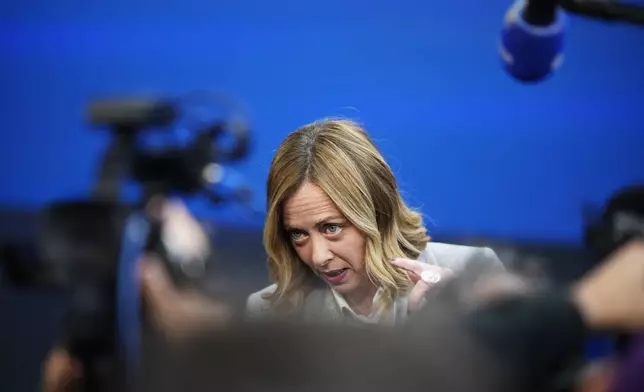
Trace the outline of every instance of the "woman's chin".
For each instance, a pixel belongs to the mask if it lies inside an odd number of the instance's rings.
[[[345,279],[341,282],[334,284],[329,284],[331,288],[332,288],[338,293],[346,296],[358,290],[360,287],[359,283],[353,271],[349,271]]]

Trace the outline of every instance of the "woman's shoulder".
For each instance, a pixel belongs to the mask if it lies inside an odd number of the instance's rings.
[[[277,284],[272,284],[260,290],[249,295],[246,304],[246,310],[247,314],[254,315],[264,314],[270,312],[271,308],[271,302],[267,297],[274,293],[277,287]]]
[[[418,260],[427,263],[451,269],[455,271],[460,271],[464,269],[472,263],[476,263],[486,267],[504,268],[495,251],[488,247],[481,247],[451,244],[434,242],[430,242],[420,256]]]
[[[318,282],[314,282],[311,287],[307,290],[302,302],[298,308],[298,312],[305,318],[314,318],[325,312],[328,307],[328,302],[333,298],[328,286],[320,280]],[[273,301],[270,297],[277,289],[277,284],[272,284],[249,295],[246,304],[246,316],[252,319],[262,319],[275,317],[276,313]],[[280,314],[279,317],[286,315],[293,318],[293,314],[286,313]]]

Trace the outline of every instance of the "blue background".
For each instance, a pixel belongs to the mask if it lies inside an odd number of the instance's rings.
[[[410,203],[423,209],[435,233],[577,241],[582,227],[581,204],[602,201],[621,186],[644,180],[642,114],[644,107],[644,30],[571,18],[564,66],[553,78],[536,86],[520,85],[502,72],[497,55],[498,32],[509,1],[392,1],[328,0],[324,2],[270,1],[113,0],[104,4],[75,0],[42,1],[24,0],[1,5],[0,42],[0,117],[3,127],[0,142],[0,205],[35,208],[53,199],[81,194],[89,189],[107,135],[87,129],[83,117],[84,104],[93,96],[136,92],[181,93],[195,89],[222,89],[242,100],[251,111],[256,140],[252,157],[238,168],[257,190],[256,207],[263,209],[264,183],[273,152],[286,134],[303,124],[325,116],[348,116],[364,123],[389,160]],[[192,206],[197,213],[249,225],[261,224],[261,219],[230,208],[215,209],[196,201]]]

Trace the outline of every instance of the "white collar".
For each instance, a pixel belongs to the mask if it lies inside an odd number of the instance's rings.
[[[402,318],[403,318],[406,313],[407,306],[407,298],[401,298],[396,300],[393,305],[385,311],[382,306],[381,298],[385,291],[380,287],[376,292],[372,301],[373,306],[372,311],[369,315],[360,315],[355,312],[347,302],[345,298],[341,294],[330,288],[330,290],[339,309],[343,316],[348,316],[365,323],[374,324],[389,324],[393,325]]]

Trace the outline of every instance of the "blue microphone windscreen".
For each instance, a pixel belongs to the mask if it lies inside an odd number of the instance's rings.
[[[523,15],[526,5],[525,0],[519,0],[507,11],[501,35],[500,56],[506,71],[515,78],[523,82],[535,82],[543,79],[563,63],[563,43],[564,15],[561,9],[557,11],[555,20],[552,24],[545,26],[532,26],[525,21]]]

